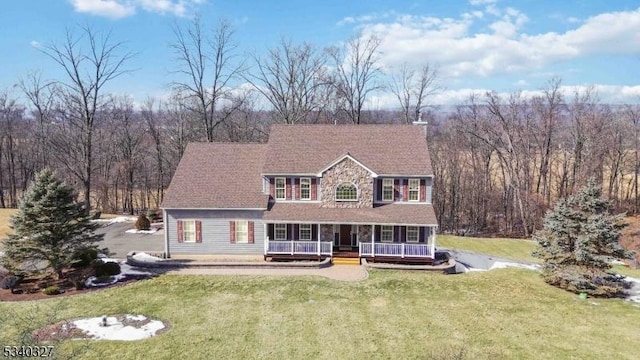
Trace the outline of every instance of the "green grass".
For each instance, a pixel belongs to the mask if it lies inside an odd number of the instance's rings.
[[[531,256],[532,251],[535,249],[535,243],[531,240],[500,238],[484,238],[464,237],[448,235],[438,235],[436,241],[436,246],[445,248],[467,250],[517,260],[533,262],[540,262],[540,260]]]
[[[640,308],[620,299],[579,300],[576,295],[546,285],[536,272],[519,269],[505,269],[457,276],[412,272],[372,271],[369,279],[362,282],[348,283],[313,277],[276,277],[164,276],[126,286],[72,297],[20,303],[0,303],[0,344],[15,344],[18,340],[18,330],[65,319],[126,313],[141,314],[168,321],[171,327],[168,332],[147,340],[131,342],[89,341],[80,358],[123,359],[149,358],[214,359],[222,358],[243,359],[344,359],[361,358],[384,359],[446,359],[462,352],[465,359],[557,359],[568,358],[599,359],[603,358],[636,359],[639,340]],[[56,345],[59,353],[83,346],[86,342],[69,341]]]

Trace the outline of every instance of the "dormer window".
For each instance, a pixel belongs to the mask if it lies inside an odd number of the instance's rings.
[[[342,183],[336,187],[335,196],[336,201],[357,201],[357,189],[355,185],[351,183]]]
[[[286,183],[286,179],[278,177],[279,178],[275,178],[275,196],[276,200],[285,200],[286,193],[285,190]]]

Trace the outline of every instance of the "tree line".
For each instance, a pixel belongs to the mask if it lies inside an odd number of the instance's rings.
[[[435,174],[434,204],[442,230],[449,232],[518,234],[528,236],[540,223],[545,210],[558,198],[571,194],[591,177],[602,183],[617,206],[636,213],[638,209],[638,106],[611,106],[600,103],[594,90],[579,91],[567,100],[561,90],[561,81],[553,78],[539,96],[527,97],[520,93],[503,95],[492,92],[473,95],[453,109],[436,108],[429,100],[443,88],[436,70],[426,63],[417,70],[406,65],[393,69],[382,68],[377,37],[352,37],[340,46],[320,48],[308,43],[297,44],[284,38],[262,56],[239,53],[232,26],[223,19],[210,28],[198,17],[185,26],[174,26],[174,36],[167,54],[175,60],[169,97],[161,99],[150,97],[136,104],[130,96],[112,94],[105,90],[113,80],[131,71],[128,66],[135,54],[109,34],[86,27],[68,30],[63,41],[43,46],[39,51],[64,74],[58,79],[48,79],[42,71],[24,75],[12,90],[0,91],[0,207],[16,207],[34,174],[44,168],[52,168],[81,194],[86,207],[109,212],[134,212],[158,207],[187,143],[197,141],[266,142],[271,123],[365,124],[370,123],[410,123],[422,117],[429,121],[428,135]],[[397,100],[395,110],[367,110],[365,105],[372,95],[385,90]]]

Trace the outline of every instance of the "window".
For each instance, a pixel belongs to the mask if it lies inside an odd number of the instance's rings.
[[[311,186],[311,182],[310,178],[301,178],[300,181],[300,199],[303,200],[310,200],[311,198],[311,192],[310,190]]]
[[[381,226],[381,241],[384,242],[393,242],[393,226]]]
[[[287,225],[285,224],[275,224],[274,227],[274,232],[275,240],[287,240]]]
[[[249,243],[248,238],[248,221],[236,221],[235,224],[235,243]]]
[[[299,233],[299,239],[302,240],[311,240],[311,236],[312,232],[311,228],[311,224],[300,224]]]
[[[196,242],[196,221],[194,220],[183,220],[182,222],[183,242]]]
[[[408,195],[409,201],[418,201],[419,199],[420,180],[418,179],[409,179],[409,187],[408,191],[409,193]]]
[[[342,183],[336,188],[336,192],[335,199],[339,201],[357,201],[357,190],[356,186],[350,183]]]
[[[382,193],[383,201],[393,201],[394,197],[394,194],[393,179],[383,179],[382,189]]]
[[[406,241],[412,243],[417,243],[419,240],[419,228],[416,226],[408,226],[406,232]]]
[[[275,178],[275,196],[276,200],[283,200],[286,198],[286,194],[285,187],[286,182],[285,178]]]

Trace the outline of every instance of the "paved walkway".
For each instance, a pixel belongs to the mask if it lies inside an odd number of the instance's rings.
[[[285,276],[320,276],[339,281],[361,281],[368,278],[368,272],[363,266],[345,265],[333,265],[322,269],[315,268],[311,269],[299,268],[185,268],[168,271],[167,274],[190,275],[260,275]]]

